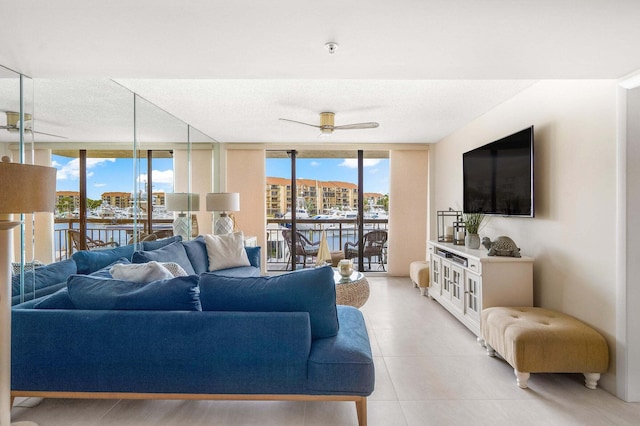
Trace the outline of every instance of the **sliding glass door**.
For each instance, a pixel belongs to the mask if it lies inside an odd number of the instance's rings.
[[[291,151],[267,151],[267,185],[266,189],[267,235],[267,269],[271,271],[295,269],[314,266],[318,263],[318,248],[321,241],[325,238],[332,256],[325,260],[334,264],[343,258],[353,259],[356,269],[363,271],[386,271],[386,234],[388,213],[388,151],[343,151],[291,150]]]

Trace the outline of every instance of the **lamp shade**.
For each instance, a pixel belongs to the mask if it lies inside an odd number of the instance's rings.
[[[56,168],[9,162],[7,157],[3,157],[0,163],[0,214],[4,214],[40,212],[51,212],[55,211],[56,187]]]
[[[223,212],[231,212],[240,210],[240,198],[239,193],[206,193],[206,211]]]
[[[195,193],[166,193],[165,196],[165,207],[167,211],[176,211],[180,212],[189,211],[199,211],[199,194]]]

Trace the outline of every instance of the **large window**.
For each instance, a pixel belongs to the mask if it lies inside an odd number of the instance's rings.
[[[368,151],[360,153],[361,162],[357,151],[267,151],[266,168],[267,177],[266,181],[267,243],[267,266],[270,271],[294,269],[316,265],[315,244],[321,240],[323,232],[335,261],[344,256],[352,257],[358,250],[365,234],[375,230],[381,230],[380,234],[386,234],[388,222],[389,174],[388,151]],[[361,271],[385,271],[386,247],[383,241],[379,252],[373,253],[369,250],[355,257],[354,262]],[[299,245],[293,245],[294,235],[298,235]]]

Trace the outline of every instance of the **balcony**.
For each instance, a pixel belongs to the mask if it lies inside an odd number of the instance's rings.
[[[357,231],[356,221],[352,219],[298,219],[296,229],[311,241],[320,241],[322,231],[325,231],[330,252],[342,252],[346,242],[357,242]],[[87,219],[87,236],[92,239],[107,242],[113,241],[121,245],[126,245],[131,241],[134,231],[141,232],[148,232],[145,228],[146,222],[130,219]],[[266,271],[282,271],[291,268],[288,248],[282,236],[282,230],[291,227],[291,219],[278,219],[268,218],[266,233],[267,237],[266,246],[262,248],[266,254],[267,262]],[[54,240],[56,260],[69,259],[75,250],[69,235],[69,229],[79,229],[79,218],[67,218],[55,220]],[[376,229],[388,230],[388,219],[364,219],[364,233]],[[153,224],[153,231],[164,233],[168,236],[172,235],[172,219],[154,219]],[[367,268],[369,263],[365,260],[365,271],[386,271],[386,249],[384,254],[381,259],[373,259],[371,269]],[[315,267],[315,259],[307,261],[307,267]]]
[[[325,231],[329,248],[332,253],[342,253],[345,242],[357,242],[358,231],[355,219],[330,219],[297,219],[297,230],[312,242],[319,241],[323,230]],[[281,230],[291,228],[291,219],[279,219],[267,218],[267,241],[265,250],[267,258],[267,271],[279,271],[291,269],[289,251]],[[388,230],[388,219],[364,219],[364,233],[376,229]],[[386,246],[382,258],[375,258],[372,262],[371,269],[368,268],[368,263],[365,259],[365,271],[386,271]],[[315,259],[306,262],[306,267],[315,267]],[[299,258],[297,267],[301,268],[302,264]],[[353,264],[357,264],[355,258]]]

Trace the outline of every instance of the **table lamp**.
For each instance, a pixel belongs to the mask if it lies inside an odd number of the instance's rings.
[[[165,196],[165,207],[167,211],[179,212],[173,223],[173,231],[174,235],[180,235],[185,242],[191,238],[191,234],[189,226],[190,217],[189,219],[185,212],[198,211],[199,209],[199,194],[195,193],[167,193]]]
[[[17,214],[39,212],[53,212],[55,208],[56,168],[23,164],[9,162],[9,157],[3,157],[0,163],[0,267],[1,274],[0,314],[0,426],[19,426],[36,425],[31,422],[24,422],[10,423],[10,412],[9,408],[11,401],[11,254],[13,247],[13,229],[22,222],[12,220],[11,214]]]
[[[240,209],[240,200],[239,193],[206,193],[206,211],[220,212],[220,216],[216,221],[214,227],[214,233],[217,235],[227,234],[233,232],[234,228],[234,223],[227,213],[241,210]]]

